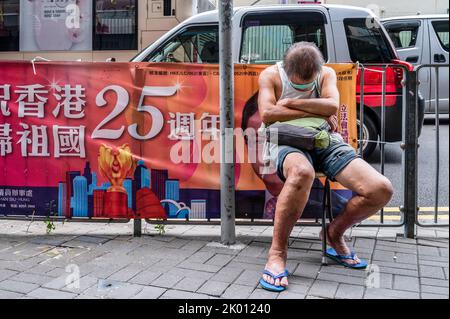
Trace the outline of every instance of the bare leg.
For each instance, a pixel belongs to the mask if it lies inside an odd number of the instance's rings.
[[[293,228],[300,217],[307,203],[312,185],[314,181],[315,173],[314,169],[305,156],[299,153],[291,153],[286,158],[283,165],[284,176],[286,177],[286,181],[277,201],[272,245],[269,254],[266,269],[276,275],[284,272],[287,258],[288,240]],[[270,276],[264,275],[264,280],[272,284],[279,286],[288,286],[288,281],[286,277],[275,281]]]
[[[355,192],[357,195],[349,201],[343,213],[338,216],[330,225],[328,229],[328,235],[329,243],[336,251],[339,255],[349,255],[350,251],[344,240],[344,234],[346,230],[358,223],[359,223],[375,214],[387,204],[391,200],[393,193],[393,188],[389,180],[378,172],[362,159],[356,159],[347,166],[335,179],[345,187]],[[345,260],[346,263],[355,264],[360,261],[358,260]]]

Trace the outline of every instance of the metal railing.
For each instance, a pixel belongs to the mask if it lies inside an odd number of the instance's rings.
[[[389,142],[386,139],[386,97],[388,96],[387,87],[387,77],[386,75],[388,68],[396,69],[402,72],[403,78],[401,82],[402,86],[401,95],[401,105],[395,105],[397,112],[401,112],[402,124],[403,130],[405,129],[405,115],[407,99],[407,84],[409,73],[407,66],[399,64],[359,64],[359,68],[360,83],[359,81],[360,92],[359,96],[360,100],[359,105],[359,116],[358,120],[359,126],[358,152],[364,160],[364,146],[373,143],[379,146],[379,171],[382,175],[386,175],[386,145],[393,145],[397,146],[404,151],[405,139],[405,132],[403,131],[401,141]],[[381,83],[379,83],[381,90],[371,94],[379,97],[380,103],[379,107],[380,111],[379,119],[371,119],[379,122],[379,139],[365,139],[364,126],[367,114],[370,108],[365,102],[367,97],[366,90],[366,76],[370,73],[381,74]],[[387,223],[385,219],[386,215],[385,209],[383,209],[373,218],[378,218],[378,222],[362,223],[358,227],[398,227],[405,226],[406,220],[404,217],[402,206],[399,206],[398,212],[401,220],[397,223]],[[390,92],[394,95],[399,95],[399,92]],[[400,179],[404,180],[404,175],[402,172]],[[402,158],[403,163],[405,155],[403,151]]]
[[[380,161],[379,170],[381,174],[385,175],[386,159],[386,154],[385,145],[397,145],[403,152],[403,158],[405,155],[405,131],[402,132],[402,139],[397,142],[386,142],[386,99],[387,95],[386,88],[386,70],[389,68],[395,68],[402,71],[403,75],[401,95],[401,105],[395,105],[401,113],[403,131],[406,127],[406,116],[405,111],[409,108],[405,106],[408,102],[407,95],[408,89],[407,85],[409,77],[409,70],[406,65],[396,64],[359,64],[360,80],[360,84],[359,122],[363,124],[366,115],[365,111],[367,107],[364,103],[365,97],[365,89],[366,85],[365,80],[365,74],[372,72],[381,74],[381,82],[380,84],[381,90],[375,93],[379,96],[381,110],[379,140],[365,140],[361,138],[364,134],[362,125],[359,126],[358,152],[364,159],[363,148],[365,143],[377,143],[380,147]],[[357,227],[398,227],[405,226],[407,220],[404,215],[405,209],[405,205],[399,205],[398,212],[400,215],[400,222],[396,223],[388,223],[384,220],[386,215],[384,209],[377,214],[379,222],[360,223]],[[220,219],[209,219],[204,221],[184,219],[182,220],[170,219],[166,221],[158,221],[146,220],[147,223],[181,224],[202,225],[220,225]],[[273,224],[273,220],[244,220],[236,219],[236,225],[255,225],[268,226]],[[302,219],[297,222],[296,226],[313,226],[317,227],[321,226],[320,217],[310,219]],[[400,179],[405,180],[404,175],[402,171]],[[408,103],[417,103],[412,100]],[[408,188],[407,192],[411,191]],[[398,95],[400,93],[394,92]]]
[[[420,99],[418,74],[421,69],[428,67],[435,69],[437,82],[439,82],[439,68],[448,67],[448,65],[422,65],[411,71],[407,65],[399,64],[360,64],[358,68],[360,77],[359,112],[359,123],[363,123],[369,112],[369,106],[365,104],[365,98],[370,94],[374,97],[379,98],[379,136],[377,140],[364,139],[364,126],[359,124],[358,152],[364,159],[364,152],[363,147],[369,143],[376,143],[379,147],[379,165],[378,169],[381,174],[386,175],[386,146],[396,146],[402,153],[401,170],[395,170],[395,175],[390,179],[401,180],[403,188],[398,201],[398,210],[396,211],[399,222],[387,222],[387,213],[384,208],[376,215],[378,222],[367,222],[361,223],[356,227],[404,227],[405,237],[413,238],[416,233],[416,226],[427,227],[448,226],[448,223],[439,222],[440,213],[439,206],[439,174],[440,168],[439,159],[440,155],[439,144],[440,139],[439,120],[439,98],[436,99],[436,140],[435,201],[433,223],[423,224],[419,218],[420,208],[418,204],[418,164],[419,132],[423,119]],[[401,139],[391,142],[387,140],[386,130],[393,128],[387,126],[387,109],[386,100],[394,96],[397,98],[394,110],[401,113]],[[401,84],[401,90],[387,92],[387,71],[390,68],[402,73]],[[380,90],[373,93],[367,93],[366,75],[370,72],[381,74]],[[193,224],[197,225],[210,224],[219,224],[219,220],[196,221],[180,220],[171,220],[164,223],[173,224]],[[271,225],[274,221],[268,220],[237,220],[237,225]],[[300,220],[296,226],[321,226],[320,218],[308,220]],[[435,87],[435,96],[440,96],[439,87]],[[399,74],[394,72],[394,77]]]
[[[418,209],[415,220],[416,225],[422,227],[434,227],[438,226],[443,227],[448,227],[449,223],[440,222],[441,212],[439,203],[440,201],[440,186],[441,166],[440,159],[441,155],[440,144],[441,140],[440,119],[441,121],[440,102],[442,95],[442,93],[440,89],[441,73],[440,71],[445,68],[449,68],[449,64],[425,64],[419,66],[415,69],[418,79],[421,71],[428,70],[430,71],[430,76],[433,71],[434,73],[434,92],[429,92],[434,95],[434,104],[435,108],[434,112],[435,128],[435,146],[434,177],[434,194],[433,221],[430,223],[425,223],[420,220],[420,209]],[[420,81],[416,88],[417,92],[420,88]],[[433,100],[431,95],[429,101]],[[447,216],[448,214],[448,206],[447,208]]]
[[[379,141],[369,141],[359,138],[359,152],[363,155],[362,146],[367,143],[378,143],[380,148],[380,173],[385,175],[386,159],[386,145],[397,145],[402,151],[402,175],[393,177],[402,181],[403,189],[402,204],[399,208],[401,223],[386,223],[384,209],[378,213],[379,223],[370,223],[359,226],[373,226],[392,227],[405,226],[405,236],[412,238],[415,234],[415,226],[426,227],[445,227],[449,224],[442,222],[442,214],[446,209],[440,209],[440,180],[441,168],[440,159],[441,155],[440,148],[440,105],[441,93],[439,89],[440,75],[440,70],[450,67],[444,64],[421,65],[412,70],[403,65],[393,64],[366,64],[360,66],[360,92],[359,119],[360,123],[364,123],[367,107],[364,103],[366,90],[365,75],[369,72],[381,72],[381,107]],[[421,209],[419,203],[419,173],[419,134],[423,119],[422,108],[420,98],[420,91],[426,89],[420,86],[419,76],[420,70],[431,69],[435,76],[434,95],[435,114],[434,193],[433,222],[424,223],[420,219]],[[398,142],[386,142],[386,72],[387,68],[401,69],[403,73],[402,90],[402,125],[403,129],[402,140]],[[363,125],[359,126],[359,136],[363,137]],[[448,217],[448,206],[447,208],[447,219]]]

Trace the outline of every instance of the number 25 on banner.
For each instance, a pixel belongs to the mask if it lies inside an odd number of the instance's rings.
[[[128,127],[128,132],[130,136],[137,140],[148,140],[153,138],[159,134],[163,129],[164,121],[163,115],[160,110],[153,106],[149,105],[144,105],[144,101],[146,97],[169,97],[175,95],[179,88],[179,86],[167,87],[160,87],[144,86],[142,92],[138,106],[137,111],[149,114],[152,118],[153,125],[148,133],[144,135],[140,135],[138,132],[138,124],[133,124]],[[92,134],[92,139],[109,139],[113,140],[118,139],[122,136],[125,130],[125,126],[115,130],[113,129],[104,129],[103,127],[118,116],[128,107],[130,99],[129,93],[123,87],[115,85],[106,86],[97,96],[96,101],[97,106],[102,107],[106,106],[107,102],[105,99],[106,92],[111,91],[115,92],[117,96],[116,105],[112,111],[95,129]]]

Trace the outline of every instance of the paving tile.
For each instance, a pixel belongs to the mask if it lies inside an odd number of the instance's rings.
[[[132,298],[137,295],[137,294],[143,290],[144,286],[137,285],[133,284],[124,284],[124,285],[120,287],[109,292],[107,296],[111,299],[127,299]]]
[[[362,299],[362,298],[364,294],[364,287],[356,285],[342,284],[340,284],[336,293],[335,298],[346,299]]]
[[[335,295],[338,288],[339,284],[335,282],[329,281],[316,280],[308,293],[308,295],[319,297],[328,298],[334,298]]]
[[[230,284],[222,282],[210,280],[204,283],[197,291],[199,293],[215,296],[221,296],[228,287]]]
[[[204,271],[208,272],[215,273],[221,269],[222,267],[214,265],[207,264],[196,262],[185,261],[177,265],[177,267],[182,268],[190,269],[193,270]]]
[[[395,268],[409,270],[418,270],[419,268],[418,264],[411,264],[395,262],[383,261],[374,261],[370,264],[375,265],[381,267]]]
[[[204,263],[213,257],[216,254],[213,252],[197,252],[193,254],[188,258],[188,261],[191,261],[197,263]]]
[[[0,283],[0,290],[4,290],[14,292],[26,294],[35,289],[39,287],[40,286],[36,284],[17,281],[11,280],[5,280],[1,282]]]
[[[421,266],[419,272],[421,277],[428,278],[442,279],[446,279],[445,272],[444,274],[444,269],[441,267],[425,266]]]
[[[325,273],[339,275],[349,276],[360,277],[364,278],[368,275],[366,275],[366,271],[358,271],[353,269],[349,269],[341,266],[339,265],[327,265],[329,266],[322,267],[320,268],[320,272],[321,274]]]
[[[110,264],[106,263],[100,266],[91,266],[87,264],[85,264],[89,266],[85,267],[82,267],[82,269],[87,269],[86,274],[88,274],[91,276],[103,279],[105,279],[124,268],[124,265],[118,264]]]
[[[10,278],[12,280],[23,282],[36,284],[41,285],[48,282],[52,281],[54,278],[50,276],[47,276],[43,274],[37,274],[22,272]]]
[[[277,299],[279,295],[279,293],[272,292],[262,289],[255,289],[250,296],[249,299],[260,299],[264,300]]]
[[[420,245],[428,246],[445,248],[449,248],[449,241],[447,240],[442,241],[436,239],[432,240],[424,238],[419,238],[416,242]]]
[[[53,269],[45,273],[48,276],[56,278],[57,277],[61,276],[61,275],[66,273],[65,269],[64,268],[56,267],[52,267]]]
[[[168,274],[173,274],[178,275],[189,278],[198,279],[208,280],[212,278],[215,274],[215,273],[200,271],[196,270],[186,269],[175,267],[165,272]]]
[[[237,262],[240,263],[250,264],[257,265],[261,268],[265,267],[264,266],[267,262],[267,258],[265,257],[258,257],[244,256],[238,255],[233,259],[233,263]]]
[[[316,279],[326,281],[331,281],[339,283],[344,283],[353,285],[357,285],[361,286],[365,285],[365,279],[367,278],[348,275],[343,275],[333,274],[321,272]]]
[[[75,240],[82,242],[98,244],[103,244],[111,239],[106,237],[100,236],[93,236],[83,235],[75,238],[77,239]]]
[[[418,248],[419,255],[427,255],[436,256],[440,256],[440,252],[438,248],[439,247],[423,246],[419,245]]]
[[[304,280],[306,281],[298,280],[297,280],[292,277],[290,277],[289,280],[289,284],[288,288],[291,292],[299,294],[306,294],[309,290],[314,281],[310,280],[312,281]]]
[[[222,298],[231,299],[246,299],[250,296],[254,289],[253,287],[239,284],[231,284],[225,291],[222,295]]]
[[[400,263],[404,263],[417,264],[417,256],[416,254],[408,253],[396,253],[394,257],[395,261]]]
[[[448,300],[448,295],[442,295],[426,293],[422,293],[421,296],[422,299],[430,299],[434,300],[439,299],[443,299]]]
[[[144,287],[138,294],[131,298],[136,299],[157,299],[163,295],[167,290],[163,288],[147,286],[148,287]]]
[[[422,266],[429,266],[440,267],[444,267],[442,268],[448,267],[449,264],[447,259],[447,261],[442,261],[424,260],[420,259],[419,261],[419,265]]]
[[[244,262],[236,260],[234,260],[230,262],[226,267],[238,268],[242,270],[249,270],[258,271],[262,273],[263,269],[264,269],[264,265],[260,264],[256,264]]]
[[[419,274],[418,270],[411,270],[398,268],[394,268],[381,266],[379,268],[380,272],[385,273],[402,275],[406,276],[417,277],[419,276]]]
[[[172,288],[179,282],[183,279],[183,276],[176,275],[170,274],[164,274],[162,275],[152,282],[152,285],[155,286],[165,288]]]
[[[18,299],[24,296],[23,294],[15,292],[8,291],[2,290],[0,290],[0,300],[3,299]]]
[[[223,267],[227,265],[233,258],[233,256],[222,254],[216,254],[205,263],[208,264],[217,266],[222,267]]]
[[[449,295],[449,291],[448,287],[431,286],[425,285],[421,285],[421,292],[424,293],[428,293],[444,295],[448,297]]]
[[[445,257],[449,257],[449,249],[448,247],[446,248],[438,248],[440,253],[440,256]]]
[[[240,268],[228,267],[226,266],[219,271],[211,277],[212,280],[225,282],[230,283],[234,282],[242,273],[244,271]]]
[[[10,278],[18,274],[18,272],[16,271],[5,269],[0,269],[0,281],[1,281],[5,279]]]
[[[431,261],[444,263],[448,263],[448,261],[449,261],[447,256],[428,255],[427,255],[419,255],[419,263],[422,262],[427,261]]]
[[[324,298],[316,296],[311,295],[307,295],[306,298],[307,299],[319,299],[317,300],[323,299],[327,299],[325,298]]]
[[[304,277],[313,279],[317,277],[321,268],[320,264],[300,263],[297,268],[293,273],[294,276]]]
[[[133,283],[143,285],[149,285],[159,277],[163,274],[163,272],[151,270],[146,270],[141,272],[129,280],[130,283]]]
[[[262,275],[262,271],[246,270],[234,281],[234,283],[242,285],[249,286],[255,288],[259,283],[259,281]]]
[[[415,277],[411,277],[398,275],[394,275],[394,289],[397,290],[404,290],[409,291],[418,292],[420,291],[419,278]]]
[[[90,276],[86,276],[82,277],[77,282],[76,278],[70,278],[67,274],[59,277],[55,278],[48,282],[42,285],[43,288],[58,290],[79,294],[98,283],[98,278]]]
[[[393,279],[394,275],[392,274],[380,273],[380,283],[379,287],[371,287],[374,288],[381,288],[392,289],[393,285]]]
[[[47,276],[52,276],[47,273],[55,269],[55,267],[43,264],[39,264],[26,270],[26,273],[35,274],[39,275],[44,274]]]
[[[190,292],[175,290],[168,290],[159,298],[162,299],[209,299],[208,295]]]
[[[290,289],[289,289],[285,291],[280,293],[279,294],[277,298],[278,299],[294,299],[296,300],[301,299],[305,299],[306,295],[305,294],[297,293],[290,291]]]
[[[355,249],[358,248],[371,248],[371,249],[375,247],[376,241],[375,239],[365,238],[356,238],[355,244],[354,245]]]
[[[130,264],[111,275],[108,279],[118,281],[127,281],[134,277],[142,271],[142,266],[140,265],[134,264]]]
[[[368,288],[365,293],[364,295],[364,299],[420,299],[420,296],[418,292],[414,292],[399,290],[388,289],[378,288]]]
[[[72,299],[76,297],[77,296],[76,294],[62,291],[43,288],[38,288],[34,290],[27,294],[27,296],[40,299]]]
[[[188,243],[187,243],[180,248],[181,250],[185,250],[193,252],[195,252],[199,250],[205,246],[207,244],[203,241],[197,240],[189,240]]]
[[[207,281],[203,279],[193,278],[184,278],[176,284],[173,288],[179,290],[195,292]]]
[[[100,280],[97,285],[93,286],[87,290],[82,293],[84,295],[88,297],[91,296],[104,299],[128,299],[132,298],[142,291],[145,286],[120,282],[116,282],[108,280]]]
[[[421,278],[420,281],[421,284],[424,285],[436,286],[440,287],[444,287],[448,288],[449,286],[449,282],[448,280],[444,280],[428,278]]]

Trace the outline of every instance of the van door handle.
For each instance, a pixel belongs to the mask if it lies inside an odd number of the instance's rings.
[[[417,63],[419,59],[419,56],[410,56],[406,58],[406,62],[411,63]]]
[[[446,61],[446,59],[444,55],[442,54],[435,54],[434,57],[434,62],[439,63],[445,63]]]

